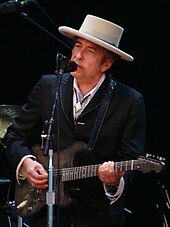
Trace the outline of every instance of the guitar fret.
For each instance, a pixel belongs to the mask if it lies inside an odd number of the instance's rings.
[[[131,170],[135,169],[134,168],[134,160],[131,160]]]
[[[77,175],[78,171],[77,172],[77,168],[76,166],[73,177],[75,181],[77,179]]]
[[[120,172],[120,167],[121,163],[119,162],[115,162],[115,172]]]
[[[114,171],[117,172],[118,172],[117,169],[117,163],[115,163],[114,167]]]
[[[128,161],[125,161],[125,170],[128,170]]]
[[[92,177],[93,175],[93,177],[98,175],[98,173],[99,165],[94,165],[94,169]]]
[[[86,167],[84,165],[82,168],[82,178],[85,178],[86,174],[85,175],[86,171]]]
[[[93,167],[92,169],[93,166],[89,166],[89,168],[87,169],[89,169],[88,173],[88,177],[91,177],[92,175],[92,171]]]
[[[77,167],[76,166],[77,176],[76,174],[77,178],[75,179],[80,179],[80,173],[79,169],[81,168]]]
[[[119,169],[121,173],[123,170],[123,168],[122,163],[124,162],[120,162],[120,169]]]
[[[92,170],[90,166],[88,166],[88,171],[87,176],[90,177],[91,175],[91,170]]]
[[[123,171],[125,171],[129,170],[130,164],[129,160],[125,160],[127,161],[124,161],[125,166]]]
[[[72,168],[73,176],[73,180],[76,180],[77,176],[77,168],[73,169]]]

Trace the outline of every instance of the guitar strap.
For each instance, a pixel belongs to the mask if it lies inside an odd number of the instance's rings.
[[[93,127],[91,135],[89,141],[87,145],[87,152],[90,153],[93,149],[94,147],[98,136],[103,122],[108,108],[112,97],[113,95],[113,91],[115,91],[116,83],[116,81],[111,78],[111,76],[110,75],[110,80],[109,85],[103,98],[102,103],[99,110],[98,115],[96,119],[94,127]]]

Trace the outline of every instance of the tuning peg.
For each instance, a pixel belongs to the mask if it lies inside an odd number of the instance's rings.
[[[161,161],[165,162],[166,160],[166,158],[160,157],[160,161]]]
[[[147,153],[146,156],[148,158],[154,158],[154,155],[152,154]]]
[[[146,156],[148,158],[152,158],[163,162],[167,161],[165,160],[167,159],[159,156],[155,156],[157,155],[147,153]]]

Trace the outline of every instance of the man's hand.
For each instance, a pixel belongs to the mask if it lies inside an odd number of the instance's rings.
[[[37,161],[30,158],[26,158],[23,163],[20,169],[21,174],[25,176],[30,184],[35,188],[40,189],[44,189],[48,187],[47,180],[48,182],[48,175],[46,171],[42,165],[38,162]]]
[[[114,162],[110,161],[106,162],[105,162],[101,165],[100,166],[98,171],[98,175],[101,181],[107,185],[110,186],[115,186],[119,184],[120,178],[126,173],[124,172],[115,172],[114,169]]]

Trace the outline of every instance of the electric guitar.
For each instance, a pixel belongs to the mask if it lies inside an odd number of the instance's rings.
[[[70,181],[99,176],[98,175],[98,171],[100,164],[91,165],[83,166],[75,166],[75,162],[76,158],[86,152],[86,144],[81,142],[77,142],[72,144],[67,148],[60,152],[60,164],[59,173],[56,165],[58,156],[58,152],[54,152],[53,159],[54,171],[53,169],[54,177],[54,182],[58,182],[57,180],[59,179],[59,190],[55,183],[55,187],[56,199],[59,192],[60,198],[59,207],[65,207],[69,205],[73,202],[65,186],[65,183]],[[28,182],[29,181],[25,180],[20,182],[21,184],[16,183],[15,190],[15,200],[18,214],[22,217],[28,217],[33,215],[42,209],[46,204],[46,196],[48,189],[41,190],[33,188]],[[114,167],[115,172],[120,172],[130,170],[136,170],[145,173],[154,171],[158,173],[162,171],[165,166],[164,162],[152,159],[144,156],[140,156],[137,160],[132,160],[117,162],[115,162]],[[48,170],[48,158],[42,154],[42,150],[40,150],[40,145],[33,147],[33,152],[39,162]],[[57,198],[55,203],[57,205]]]

